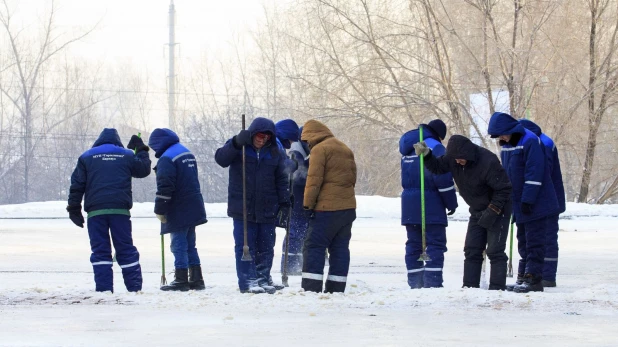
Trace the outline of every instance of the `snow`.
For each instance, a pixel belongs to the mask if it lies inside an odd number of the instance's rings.
[[[349,283],[345,294],[324,294],[306,293],[300,290],[300,277],[290,277],[290,287],[274,295],[241,295],[237,288],[233,252],[232,221],[225,217],[225,204],[206,204],[210,222],[198,228],[198,245],[208,289],[200,292],[172,293],[158,291],[161,274],[159,224],[152,216],[152,203],[135,204],[133,222],[135,243],[140,251],[144,282],[143,292],[139,294],[125,292],[119,267],[115,266],[115,294],[95,293],[87,232],[74,226],[66,217],[65,202],[45,202],[0,207],[0,345],[89,345],[235,345],[256,346],[326,345],[489,346],[504,345],[615,346],[618,341],[618,233],[614,230],[618,219],[618,206],[569,204],[561,222],[558,286],[541,293],[521,294],[461,288],[466,209],[462,203],[448,229],[448,249],[445,262],[445,288],[413,290],[407,288],[404,261],[405,229],[399,225],[400,199],[377,197],[358,197],[358,217],[353,229]],[[280,281],[279,262],[283,230],[279,229],[272,277]],[[173,261],[171,253],[166,249],[167,280],[171,282]],[[514,249],[514,266],[519,260]]]
[[[0,205],[0,219],[24,219],[41,218],[46,219],[67,218],[66,202],[55,201],[37,202],[24,204]],[[392,198],[377,196],[357,196],[357,218],[390,219],[399,219],[401,215],[401,205],[400,198]],[[581,217],[618,217],[618,205],[593,205],[568,202],[566,212],[560,215],[561,219],[571,219]],[[134,203],[131,213],[133,218],[153,218],[154,203]],[[227,218],[227,203],[210,203],[205,204],[208,218]],[[469,216],[468,207],[464,200],[458,196],[459,207],[451,219],[457,221],[467,221]]]

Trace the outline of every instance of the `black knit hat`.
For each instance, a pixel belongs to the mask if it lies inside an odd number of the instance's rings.
[[[439,119],[435,119],[435,120],[430,121],[427,126],[437,134],[440,138],[440,139],[444,139],[446,135],[447,129],[446,125],[443,121]]]

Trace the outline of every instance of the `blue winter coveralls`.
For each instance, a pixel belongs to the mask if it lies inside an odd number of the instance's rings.
[[[196,226],[206,223],[207,219],[203,198],[201,192],[197,162],[192,152],[180,143],[178,135],[168,128],[157,128],[152,133],[149,139],[149,145],[155,152],[155,157],[159,159],[155,168],[157,187],[154,212],[159,215],[165,215],[167,222],[161,224],[161,234],[170,233],[171,242],[170,247],[175,259],[174,263],[175,269],[187,269],[201,264],[196,244]]]
[[[246,291],[253,287],[269,285],[271,269],[274,255],[275,235],[275,223],[279,209],[289,207],[288,177],[285,172],[285,158],[281,153],[275,141],[275,123],[265,118],[259,117],[254,119],[248,129],[252,138],[258,133],[268,133],[272,135],[264,147],[258,150],[251,146],[246,146],[245,153],[246,159],[246,200],[248,244],[253,261],[241,261],[244,241],[243,234],[243,193],[242,170],[242,147],[236,147],[233,138],[227,141],[224,146],[218,149],[215,154],[215,161],[224,168],[229,167],[228,203],[227,215],[233,219],[237,276],[240,290]]]
[[[514,219],[517,224],[517,235],[520,258],[518,273],[531,275],[538,279],[542,278],[545,253],[545,240],[548,227],[548,217],[557,214],[559,209],[555,190],[552,182],[549,162],[546,158],[544,146],[539,138],[510,115],[504,113],[496,112],[491,117],[488,128],[488,134],[495,138],[501,135],[512,135],[510,142],[500,141],[502,163],[511,181],[513,189],[512,195]]]
[[[122,270],[125,285],[128,291],[134,292],[142,290],[142,277],[138,250],[133,244],[131,223],[129,211],[132,207],[132,177],[143,178],[149,176],[151,163],[147,149],[136,153],[123,147],[116,129],[105,128],[91,148],[82,154],[72,175],[68,202],[68,206],[80,206],[84,196],[84,209],[88,214],[87,226],[92,253],[90,259],[93,267],[96,291],[113,291],[112,249],[110,244],[113,243],[117,261]]]
[[[453,211],[458,207],[455,187],[451,173],[438,175],[433,174],[428,170],[424,168],[425,184],[426,240],[426,251],[431,260],[426,262],[418,261],[422,251],[420,168],[420,161],[412,146],[420,141],[419,130],[415,129],[404,134],[401,138],[399,144],[399,150],[402,155],[401,164],[402,185],[403,191],[401,196],[402,210],[402,225],[406,226],[407,236],[405,262],[407,269],[408,283],[411,288],[422,288],[443,287],[443,276],[444,254],[447,250],[446,228],[448,224],[446,210]],[[438,139],[439,137],[428,127],[421,125],[423,129],[424,141],[435,156],[442,156],[445,152],[445,148]]]
[[[558,152],[558,150],[553,140],[543,132],[537,124],[527,119],[521,119],[520,122],[525,128],[531,131],[539,137],[545,148],[545,155],[548,162],[552,181],[558,202],[559,209],[557,213],[548,217],[548,223],[546,235],[544,264],[543,271],[543,279],[547,281],[555,282],[557,270],[559,245],[558,244],[559,218],[559,214],[565,212],[566,208],[566,199]]]

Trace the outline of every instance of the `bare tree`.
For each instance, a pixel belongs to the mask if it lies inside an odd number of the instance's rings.
[[[25,35],[24,29],[16,26],[12,21],[13,15],[7,0],[2,0],[0,7],[0,24],[7,37],[9,46],[9,58],[6,65],[0,68],[3,74],[11,76],[0,79],[0,90],[18,111],[20,119],[20,125],[23,132],[22,153],[23,157],[23,197],[24,201],[29,201],[31,166],[32,168],[35,143],[34,134],[38,132],[44,134],[52,130],[66,121],[94,106],[99,100],[91,99],[74,112],[61,118],[51,118],[50,114],[63,99],[65,91],[51,88],[45,84],[46,70],[56,56],[65,51],[69,46],[90,34],[92,29],[67,39],[63,33],[58,32],[55,26],[56,9],[54,1],[51,1],[50,8],[41,29],[41,35],[38,39],[30,41]]]
[[[590,13],[589,50],[589,70],[588,87],[586,91],[588,106],[588,136],[586,147],[584,165],[578,200],[580,202],[587,202],[589,193],[590,181],[594,165],[597,143],[597,139],[599,128],[608,109],[616,103],[616,90],[618,79],[615,57],[617,48],[618,18],[616,8],[611,5],[618,6],[618,2],[607,0],[587,0]],[[614,20],[609,23],[613,28],[602,27],[606,17]],[[603,31],[612,34],[608,36],[602,35]]]

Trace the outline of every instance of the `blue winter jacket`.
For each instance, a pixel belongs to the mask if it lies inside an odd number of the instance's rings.
[[[506,143],[501,142],[501,156],[502,164],[506,170],[513,187],[512,197],[515,220],[520,224],[556,214],[559,208],[555,192],[550,175],[549,164],[545,157],[544,147],[539,138],[510,115],[504,113],[496,112],[491,117],[488,128],[488,134],[492,136],[520,134],[520,138],[516,144]],[[521,203],[527,203],[532,205],[532,212],[528,214],[522,214],[521,209]]]
[[[551,138],[542,132],[541,128],[535,122],[525,119],[519,119],[520,123],[527,129],[531,131],[538,136],[545,147],[546,160],[549,162],[549,168],[553,185],[555,190],[559,208],[558,214],[566,211],[566,199],[558,152],[558,150]]]
[[[132,208],[132,192],[131,177],[142,178],[149,176],[151,162],[147,151],[141,151],[135,154],[130,150],[124,148],[121,142],[117,130],[112,128],[105,128],[95,142],[92,148],[83,153],[79,158],[75,169],[71,177],[71,182],[68,205],[73,206],[80,205],[85,193],[84,211],[89,212],[107,209],[119,209],[128,210]]]
[[[273,135],[264,147],[257,151],[253,146],[246,146],[246,204],[248,221],[258,223],[274,223],[279,209],[280,205],[289,205],[289,199],[288,176],[285,171],[285,157],[281,152],[274,139],[275,127],[273,121],[259,117],[254,119],[248,130],[252,137],[259,132],[266,132]],[[220,148],[215,152],[215,161],[224,168],[229,167],[228,204],[228,216],[237,219],[243,219],[243,209],[242,202],[243,196],[242,173],[242,148],[236,148],[231,138]]]
[[[179,138],[172,130],[156,128],[151,134],[148,145],[155,151],[155,157],[160,158],[155,168],[157,185],[154,212],[159,215],[166,215],[167,222],[161,225],[161,234],[181,231],[207,222],[207,218],[199,181],[197,162],[195,156],[185,147],[179,143]]]
[[[412,146],[420,141],[420,134],[417,128],[404,134],[400,139],[399,148],[402,155],[401,163],[403,192],[401,197],[402,205],[402,225],[415,224],[421,224],[421,192],[420,161]],[[446,210],[454,210],[458,207],[455,187],[451,173],[435,175],[425,168],[424,174],[425,178],[425,200],[426,224],[435,224],[448,225]],[[424,141],[435,156],[443,156],[446,148],[437,140],[438,136],[426,126],[422,125],[423,129]]]

